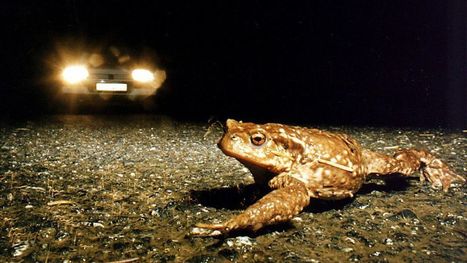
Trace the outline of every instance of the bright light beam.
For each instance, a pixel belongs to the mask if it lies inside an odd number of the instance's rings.
[[[154,74],[148,70],[144,69],[136,69],[132,71],[132,78],[137,81],[145,83],[154,81]]]
[[[85,66],[79,65],[72,65],[74,66],[69,66],[64,69],[62,73],[62,76],[65,81],[71,84],[76,84],[86,79],[89,75],[89,73]]]

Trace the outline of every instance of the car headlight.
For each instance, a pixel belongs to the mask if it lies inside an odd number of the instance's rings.
[[[154,74],[150,71],[146,69],[136,69],[132,71],[132,78],[136,81],[145,83],[154,81]]]
[[[62,73],[62,77],[67,83],[72,84],[76,84],[86,79],[89,75],[89,73],[85,66],[79,65],[72,65],[74,66],[69,66],[64,69]]]

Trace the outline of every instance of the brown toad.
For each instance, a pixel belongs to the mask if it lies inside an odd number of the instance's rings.
[[[252,173],[257,183],[267,183],[273,190],[242,213],[221,224],[198,224],[194,234],[205,235],[216,235],[240,229],[258,230],[264,226],[289,220],[309,204],[310,198],[331,199],[341,199],[351,197],[359,190],[366,178],[370,175],[382,176],[395,173],[407,176],[420,169],[420,181],[428,180],[435,187],[442,187],[444,191],[448,190],[452,182],[465,182],[464,178],[450,170],[447,165],[426,151],[414,149],[402,149],[395,153],[393,157],[383,154],[364,149],[354,140],[343,134],[337,134],[319,130],[271,123],[260,125],[252,123],[244,123],[229,119],[226,123],[226,131],[217,146],[227,155],[235,158],[247,167]]]

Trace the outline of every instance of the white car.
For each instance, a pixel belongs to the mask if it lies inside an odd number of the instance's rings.
[[[106,98],[113,96],[126,96],[131,99],[147,97],[156,93],[166,78],[166,74],[164,70],[158,69],[154,66],[140,66],[131,59],[130,55],[122,55],[118,49],[113,47],[105,51],[108,54],[96,53],[83,54],[79,62],[72,62],[62,67],[60,78],[62,83],[61,90],[62,94],[79,95],[97,95]],[[144,65],[150,65],[150,63],[145,62]]]

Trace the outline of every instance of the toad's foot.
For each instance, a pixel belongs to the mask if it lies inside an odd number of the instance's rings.
[[[442,187],[443,191],[447,192],[452,183],[458,182],[462,184],[466,182],[466,179],[450,170],[448,166],[440,160],[436,158],[429,159],[425,160],[422,157],[422,162],[426,163],[421,168],[422,177],[421,175],[419,180],[423,181],[427,180],[431,183],[433,188],[437,188]]]
[[[210,236],[212,237],[219,236],[227,234],[232,231],[234,231],[240,229],[237,225],[239,224],[235,222],[238,219],[234,218],[224,223],[218,224],[211,224],[199,223],[195,225],[190,234],[194,236],[198,236],[202,237],[204,236],[208,237]],[[245,225],[244,229],[250,228],[252,230],[257,230],[251,228]]]
[[[262,228],[263,226],[287,221],[300,212],[305,207],[309,204],[310,199],[306,187],[301,183],[297,183],[274,190],[249,207],[242,213],[221,224],[197,224],[195,228],[192,230],[191,234],[197,236],[216,236],[230,233],[231,231],[244,230],[256,231]]]
[[[195,227],[191,230],[190,234],[193,236],[207,237],[211,236],[211,237],[223,235],[226,231],[226,226],[223,224],[206,224],[200,223],[195,225]]]

